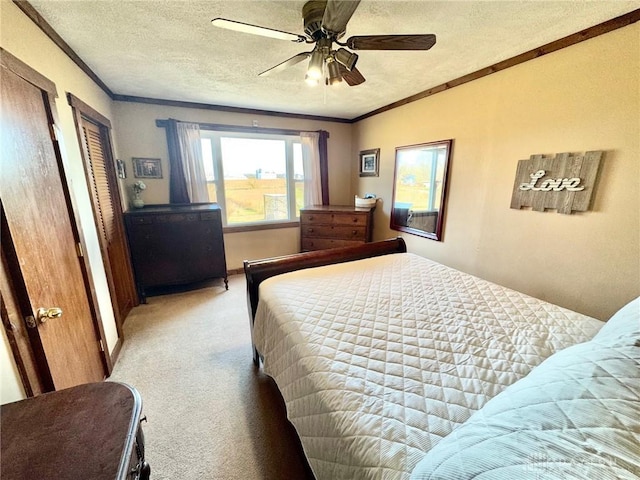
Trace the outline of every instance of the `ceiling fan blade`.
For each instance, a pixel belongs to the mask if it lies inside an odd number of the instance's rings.
[[[361,0],[328,0],[324,13],[322,24],[322,29],[330,35],[337,36],[345,32],[346,26],[359,4]]]
[[[304,36],[278,30],[226,19],[222,18],[215,18],[210,22],[215,26],[221,28],[257,35],[278,39],[286,40],[298,43],[306,42],[308,40]]]
[[[356,36],[350,37],[344,44],[352,50],[429,50],[436,42],[436,36],[432,34],[422,34],[420,35],[384,35]]]
[[[311,56],[311,52],[304,52],[296,55],[273,67],[267,70],[260,73],[259,76],[267,76],[271,74],[279,72],[294,65],[303,61]]]
[[[363,75],[354,67],[351,71],[347,70],[343,65],[339,65],[340,73],[343,79],[349,86],[353,86],[358,85],[366,81]]]

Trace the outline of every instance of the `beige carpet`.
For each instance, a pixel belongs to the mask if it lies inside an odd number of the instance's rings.
[[[134,308],[124,324],[125,342],[110,380],[128,383],[139,391],[143,400],[143,415],[147,415],[148,423],[143,424],[146,440],[146,457],[152,468],[152,480],[171,479],[301,479],[312,478],[293,428],[285,419],[282,401],[272,380],[257,370],[252,363],[249,323],[243,275],[230,276],[229,292],[220,284],[192,291],[148,298],[148,304]]]

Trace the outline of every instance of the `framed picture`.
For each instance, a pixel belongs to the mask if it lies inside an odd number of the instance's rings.
[[[154,178],[159,179],[163,178],[162,174],[161,159],[151,158],[132,158],[133,162],[134,174],[135,178]]]
[[[118,178],[125,179],[126,177],[126,168],[125,164],[122,160],[118,159],[116,161],[116,169]]]
[[[371,176],[379,176],[379,155],[380,149],[372,149],[370,150],[361,151],[359,155],[360,161],[360,177]]]

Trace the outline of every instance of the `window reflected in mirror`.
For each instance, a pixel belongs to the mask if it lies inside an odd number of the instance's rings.
[[[442,237],[447,181],[452,140],[441,141],[401,147],[396,147],[396,154],[393,196],[391,215],[391,229],[418,235],[440,241]]]

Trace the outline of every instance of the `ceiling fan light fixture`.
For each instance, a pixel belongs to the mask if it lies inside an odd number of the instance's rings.
[[[335,60],[342,65],[348,70],[351,71],[355,66],[358,59],[358,55],[345,49],[346,48],[339,48],[335,53]]]
[[[339,70],[339,67],[336,61],[332,59],[328,59],[327,65],[328,75],[328,85],[336,85],[342,81],[342,77]]]
[[[307,73],[307,75],[305,75],[305,81],[307,84],[308,85],[313,87],[318,85],[319,84],[319,80],[318,78],[314,78],[310,77]]]
[[[345,42],[339,41],[346,33],[347,25],[358,6],[361,0],[305,0],[302,11],[305,36],[222,18],[214,18],[211,22],[214,26],[250,34],[292,41],[298,43],[315,44],[313,51],[300,53],[260,73],[261,77],[276,73],[293,66],[309,58],[305,79],[309,85],[317,85],[321,82],[326,85],[334,85],[342,81],[351,86],[361,85],[366,79],[356,67],[359,56],[352,50],[398,50],[403,51],[428,50],[436,44],[436,34],[364,35],[351,36]],[[334,44],[344,48],[333,49]]]
[[[313,79],[318,80],[323,76],[323,67],[324,59],[322,53],[317,49],[313,51],[310,59],[308,68],[306,76]]]

